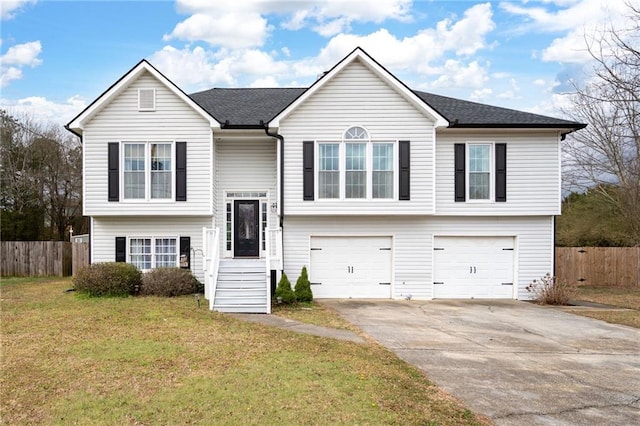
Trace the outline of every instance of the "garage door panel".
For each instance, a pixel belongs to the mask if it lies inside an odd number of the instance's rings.
[[[433,289],[435,298],[513,298],[514,241],[513,237],[435,237],[434,242],[434,284]]]
[[[323,298],[390,298],[391,270],[392,255],[391,244],[391,237],[311,237],[310,264],[310,276],[314,297]]]

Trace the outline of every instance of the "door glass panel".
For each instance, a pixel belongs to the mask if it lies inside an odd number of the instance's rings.
[[[255,239],[256,237],[255,216],[256,218],[255,204],[251,203],[243,204],[245,203],[239,205],[239,212],[238,234],[240,238],[245,239]]]

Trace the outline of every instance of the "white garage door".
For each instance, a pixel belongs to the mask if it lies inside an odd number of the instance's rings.
[[[434,298],[514,298],[514,238],[510,237],[434,237],[434,283],[433,288]]]
[[[314,297],[321,298],[391,298],[391,288],[392,237],[328,237],[312,236],[310,250],[310,278]]]

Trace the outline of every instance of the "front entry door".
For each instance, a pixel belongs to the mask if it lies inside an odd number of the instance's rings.
[[[259,223],[259,202],[255,200],[236,200],[234,203],[234,257],[259,257],[259,244],[260,240]]]

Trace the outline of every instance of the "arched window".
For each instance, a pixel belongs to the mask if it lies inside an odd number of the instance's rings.
[[[370,139],[368,131],[362,127],[358,126],[354,126],[349,128],[344,132],[343,137],[344,140],[368,140]]]
[[[345,198],[350,198],[361,199],[367,197],[367,148],[369,140],[369,133],[362,127],[358,126],[354,126],[349,128],[344,132],[343,137],[345,144]]]

